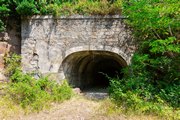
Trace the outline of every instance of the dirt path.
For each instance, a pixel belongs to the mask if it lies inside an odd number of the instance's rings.
[[[99,105],[98,102],[92,101],[87,100],[83,98],[79,98],[75,97],[77,98],[72,98],[71,100],[67,101],[59,105],[54,105],[54,107],[49,111],[44,111],[38,114],[30,115],[23,118],[21,119],[32,120],[81,120],[90,119],[94,113],[93,113],[95,109],[97,109]]]
[[[26,115],[18,116],[17,118],[13,118],[13,120],[112,120],[110,119],[114,120],[113,118],[109,117],[108,118],[102,115],[101,114],[100,116],[98,111],[101,104],[101,101],[89,100],[83,97],[75,97],[70,100],[66,101],[61,104],[56,104],[52,105],[55,106],[49,110],[40,112],[41,113],[36,113],[28,115],[24,116]],[[122,116],[121,119],[118,118],[117,120],[124,120],[124,118]]]
[[[4,120],[156,120],[158,119],[151,117],[153,116],[144,116],[140,118],[140,116],[137,117],[139,118],[133,117],[127,117],[121,114],[117,114],[117,112],[115,115],[111,114],[112,115],[107,115],[107,111],[106,110],[109,106],[109,102],[105,102],[101,100],[97,101],[88,99],[83,96],[78,96],[76,97],[75,97],[70,100],[64,102],[60,104],[53,104],[51,109],[49,110],[45,110],[38,113],[28,114],[30,115],[24,115],[23,113],[15,114],[14,114],[10,116],[6,119],[1,119]],[[102,106],[104,107],[102,110]]]

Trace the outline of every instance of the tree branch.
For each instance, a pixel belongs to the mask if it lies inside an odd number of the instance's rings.
[[[160,39],[162,39],[157,32],[153,29],[152,29],[156,36]]]
[[[171,36],[173,36],[173,35],[170,25],[167,27],[169,27],[169,31]]]

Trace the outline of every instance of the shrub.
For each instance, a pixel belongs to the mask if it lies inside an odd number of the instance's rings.
[[[175,85],[166,86],[166,88],[162,89],[161,90],[159,94],[159,97],[166,101],[167,103],[173,107],[178,108],[180,107],[180,103],[179,105],[180,99],[180,86],[178,85],[177,85],[173,84]]]
[[[179,29],[178,15],[177,12],[179,7],[177,4],[177,0],[168,1],[170,0],[159,1],[149,0],[142,0],[138,1],[131,0],[123,2],[123,14],[129,18],[125,20],[129,26],[133,28],[133,33],[138,49],[132,58],[131,65],[127,67],[124,71],[124,77],[121,81],[111,83],[112,89],[117,89],[122,91],[114,95],[115,91],[111,90],[115,98],[122,97],[123,94],[128,95],[127,91],[129,91],[141,98],[143,101],[155,103],[160,101],[164,104],[166,104],[175,109],[179,107],[178,103],[180,102],[179,96],[180,94],[179,90],[180,80],[180,73],[179,75],[180,70],[179,65],[180,67],[180,54],[179,35],[178,37]],[[117,85],[120,85],[119,89]],[[171,100],[175,98],[177,100]]]
[[[48,14],[52,15],[57,16],[60,14],[59,11],[59,6],[56,4],[50,4],[42,8],[40,9],[42,10],[40,10],[42,14]]]
[[[6,68],[5,71],[5,75],[9,77],[13,75],[16,71],[17,70],[21,69],[20,68],[20,63],[21,65],[20,61],[21,63],[20,59],[21,61],[21,57],[16,54],[12,54],[10,55],[6,54],[4,58],[5,68]]]
[[[37,80],[29,74],[25,74],[18,70],[10,77],[11,81],[15,81],[11,83],[10,84],[8,88],[8,93],[10,97],[15,103],[20,104],[23,108],[27,108],[27,107],[32,109],[32,111],[38,111],[50,105],[47,103],[54,102],[61,102],[65,100],[69,99],[73,96],[73,92],[71,87],[69,86],[67,82],[64,82],[60,85],[57,83],[53,81],[48,80],[48,78],[46,77],[41,77]]]
[[[99,1],[95,1],[83,0],[84,1],[80,1],[76,4],[75,4],[73,12],[74,13],[85,15],[108,15],[121,14],[121,12],[122,0],[116,0],[116,1],[112,3],[106,0]]]
[[[46,91],[41,90],[39,86],[36,86],[32,84],[30,84],[23,82],[18,82],[13,84],[9,87],[9,92],[10,96],[13,100],[14,101],[22,106],[23,108],[32,107],[32,110],[34,110],[38,111],[42,109],[43,109],[44,106],[48,104],[44,104],[50,99],[50,95],[46,93]]]
[[[5,26],[3,21],[1,19],[0,22],[0,32],[1,32],[5,30]]]
[[[27,73],[23,73],[20,66],[20,58],[18,55],[14,54],[13,55],[5,58],[6,67],[7,71],[7,75],[9,76],[10,80],[10,82],[7,88],[7,96],[16,103],[20,105],[24,108],[27,108],[31,110],[32,111],[39,111],[46,107],[48,107],[50,102],[61,102],[65,100],[69,99],[73,96],[73,92],[71,87],[70,87],[66,81],[62,82],[60,85],[54,81],[51,81],[46,77],[41,76],[39,79],[35,79],[33,76],[33,74]]]
[[[117,15],[115,14],[121,15],[122,11],[122,0],[116,0],[112,5],[111,3],[111,7],[109,9],[109,13],[107,14],[113,15]]]
[[[64,15],[66,16],[74,14],[73,13],[73,9],[74,7],[72,3],[67,2],[63,3],[61,6],[60,4],[59,10],[60,14],[59,12],[59,16]]]
[[[72,88],[68,85],[67,81],[63,81],[61,85],[60,86],[58,85],[53,86],[52,91],[52,96],[54,101],[60,102],[71,98],[73,94]]]
[[[31,15],[38,14],[40,13],[37,9],[34,3],[32,2],[34,1],[31,1],[23,0],[17,7],[16,9],[18,14],[23,15],[29,15],[27,16]]]
[[[137,111],[135,113],[155,114],[162,117],[166,117],[168,119],[179,119],[178,114],[179,114],[180,90],[179,86],[180,84],[180,80],[179,67],[180,65],[178,61],[180,61],[179,54],[180,53],[179,49],[179,45],[174,37],[168,37],[167,39],[161,40],[156,40],[146,41],[142,43],[137,53],[135,53],[129,66],[123,70],[124,75],[123,79],[113,78],[109,78],[111,82],[110,83],[110,87],[109,89],[111,97],[116,104],[123,107],[125,112]]]
[[[0,31],[4,31],[6,27],[6,20],[8,16],[20,17],[21,15],[28,16],[40,14],[43,15],[52,15],[56,16],[67,15],[77,14],[86,15],[108,15],[121,14],[122,4],[122,0],[1,0],[0,3],[0,15],[1,13],[0,20]]]
[[[0,15],[1,13],[0,20],[0,32],[5,31],[5,18],[9,15],[10,9],[8,7],[8,5],[7,5],[5,0],[1,0],[0,3]]]
[[[144,87],[145,88],[138,87],[136,86],[140,86],[135,83],[136,82],[132,83],[131,80],[133,79],[121,79],[121,80],[113,78],[110,78],[110,85],[109,89],[110,95],[111,100],[119,107],[123,109],[121,110],[126,114],[153,114],[159,116],[163,118],[170,119],[179,119],[179,117],[178,115],[180,111],[178,109],[176,110],[168,104],[170,103],[174,103],[172,104],[177,105],[179,102],[179,98],[177,98],[176,99],[174,95],[171,94],[176,94],[177,95],[177,91],[172,92],[170,95],[161,96],[161,94],[163,95],[165,94],[159,93],[159,94],[153,91],[154,89],[155,91],[155,87],[147,83],[143,85]],[[170,101],[165,101],[167,100],[162,97],[172,98],[171,100],[174,98],[176,100]],[[175,106],[176,109],[179,106]],[[134,85],[134,87],[131,86]]]

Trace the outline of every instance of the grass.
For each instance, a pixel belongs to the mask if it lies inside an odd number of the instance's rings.
[[[21,105],[16,104],[12,101],[6,97],[1,97],[0,100],[0,119],[16,119],[20,118],[24,119],[28,118],[37,119],[41,119],[42,117],[47,118],[55,118],[59,117],[58,119],[62,118],[66,119],[71,118],[75,116],[81,115],[81,117],[86,118],[92,120],[109,119],[120,120],[118,119],[131,120],[170,120],[168,117],[166,118],[151,114],[147,114],[141,113],[137,114],[132,111],[130,112],[125,112],[123,111],[124,107],[119,107],[115,104],[108,98],[103,100],[94,100],[88,99],[83,96],[76,95],[71,99],[67,100],[61,103],[52,102],[51,104],[51,108],[49,109],[43,110],[36,114],[27,112],[28,109],[22,109]],[[68,115],[70,111],[71,115]],[[28,114],[28,115],[25,114],[29,113]]]
[[[96,115],[93,117],[97,119],[99,118],[118,119],[136,120],[176,120],[180,119],[178,117],[178,112],[180,112],[180,111],[173,111],[175,112],[170,114],[173,116],[177,116],[177,117],[173,119],[171,116],[167,117],[169,116],[164,116],[164,117],[156,115],[157,114],[148,114],[140,113],[136,113],[136,111],[124,111],[124,108],[122,106],[118,106],[114,103],[108,98],[108,99],[103,100],[99,103],[101,104],[97,111]]]
[[[6,119],[10,119],[12,117],[17,116],[21,116],[19,115],[24,114],[24,112],[22,108],[18,105],[14,103],[14,102],[10,100],[6,97],[4,97],[0,96],[0,118],[1,120]]]
[[[13,10],[13,12],[17,13],[22,16],[37,15],[37,14],[42,15],[48,15],[50,14],[55,16],[68,15],[72,15],[76,14],[83,15],[110,15],[121,14],[122,12],[122,0],[116,0],[112,2],[111,2],[108,0],[82,0],[68,1],[64,0],[61,2],[54,0],[55,1],[50,0],[49,2],[45,0],[34,1],[30,1],[24,0],[23,1],[18,3],[14,6],[12,7],[16,7],[16,11]],[[6,3],[7,5],[7,6],[11,3]],[[3,9],[2,12],[5,12]],[[8,7],[5,7],[6,8],[8,9]]]

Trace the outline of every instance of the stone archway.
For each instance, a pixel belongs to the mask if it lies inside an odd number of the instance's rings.
[[[35,72],[55,76],[55,80],[60,83],[63,78],[69,79],[69,82],[78,87],[78,86],[82,87],[99,85],[106,86],[108,82],[101,73],[107,73],[111,76],[115,75],[115,71],[121,71],[121,68],[127,65],[129,65],[133,54],[136,48],[131,35],[131,31],[128,26],[124,23],[124,17],[116,15],[112,16],[82,16],[76,15],[74,16],[61,17],[45,16],[35,16],[23,18],[21,24],[21,38],[22,36],[21,46],[22,66],[24,72]],[[95,78],[100,79],[95,81]]]
[[[116,77],[114,76],[118,75],[121,77],[122,77],[121,70],[123,67],[127,66],[127,64],[125,60],[119,55],[116,53],[111,52],[107,51],[102,51],[93,50],[89,51],[83,51],[75,52],[69,55],[63,60],[62,65],[62,69],[65,76],[69,81],[70,84],[75,87],[80,87],[81,89],[93,87],[101,87],[105,88],[109,85],[109,81],[105,75],[107,75],[111,77]]]

